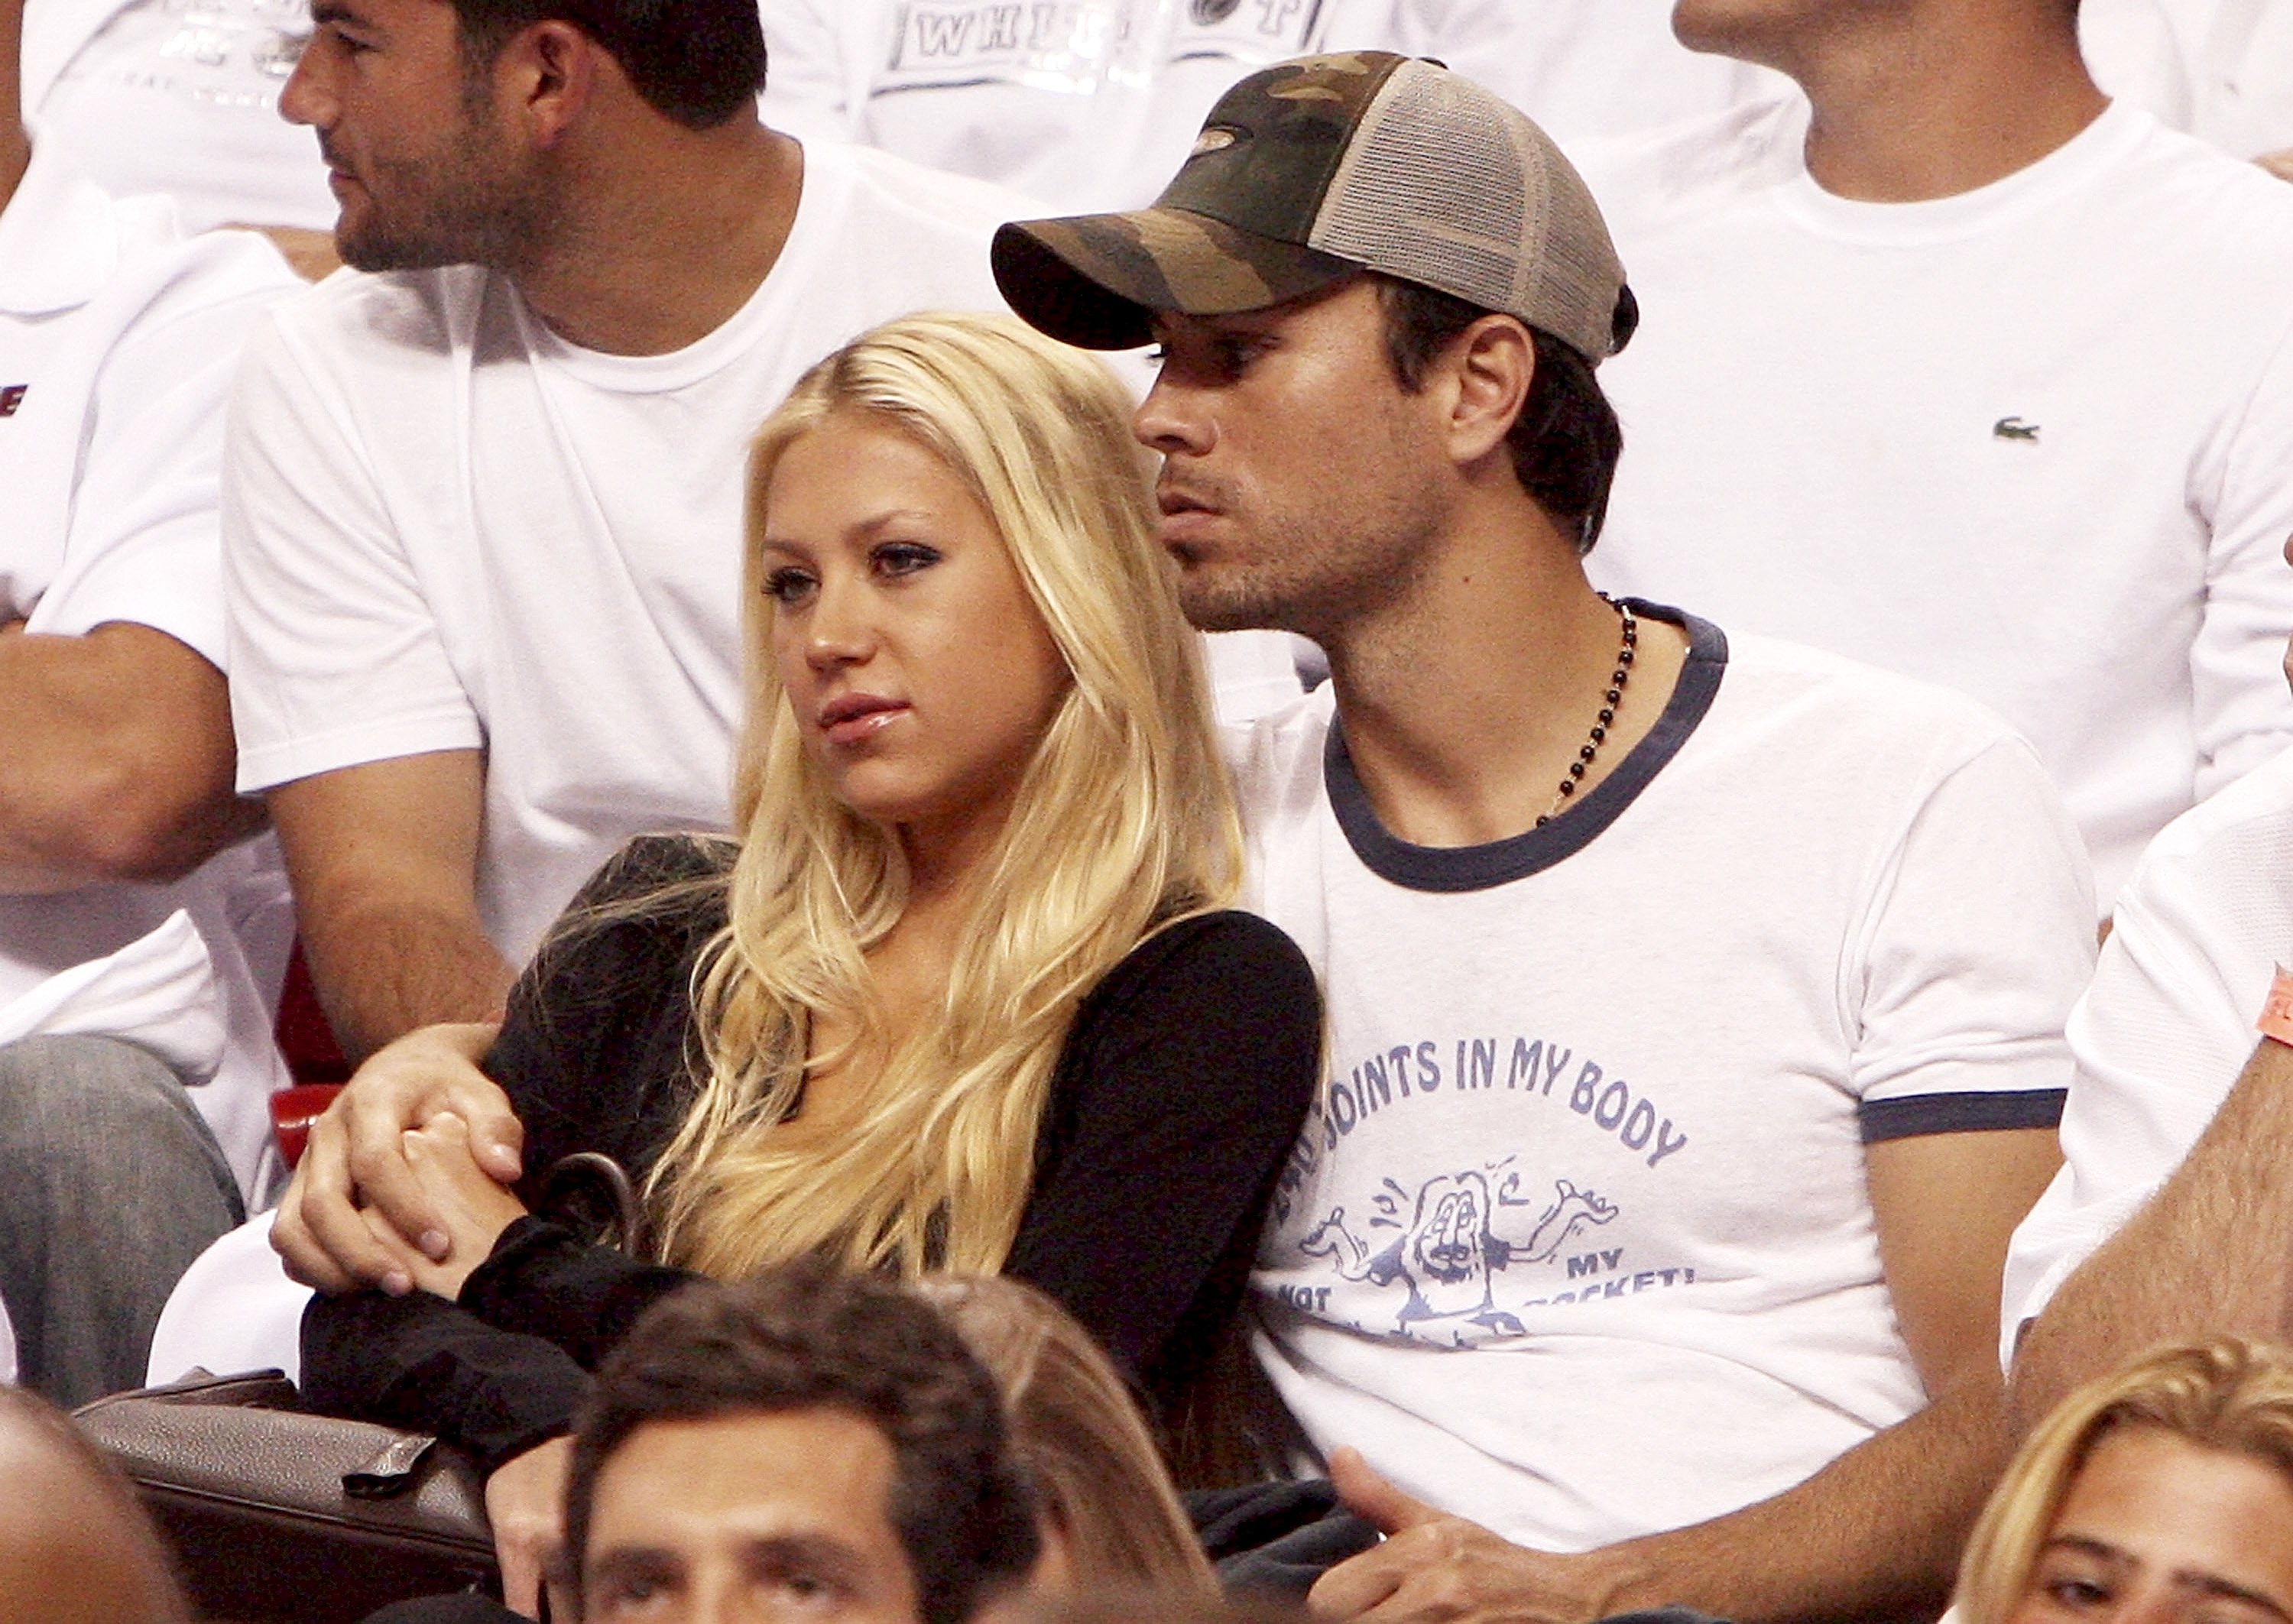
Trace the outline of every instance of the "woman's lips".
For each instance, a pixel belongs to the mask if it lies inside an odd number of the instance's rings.
[[[873,695],[856,694],[842,696],[821,707],[817,722],[824,737],[834,745],[852,745],[867,739],[910,708],[905,703]]]

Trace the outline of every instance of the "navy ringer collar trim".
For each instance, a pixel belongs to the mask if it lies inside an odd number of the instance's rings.
[[[1333,716],[1324,752],[1325,784],[1335,816],[1357,857],[1373,873],[1398,885],[1421,892],[1459,893],[1486,889],[1525,877],[1556,865],[1583,848],[1616,820],[1686,742],[1707,713],[1718,691],[1728,658],[1727,637],[1718,626],[1678,610],[1633,598],[1625,600],[1638,616],[1679,624],[1689,634],[1690,649],[1675,688],[1654,728],[1593,790],[1546,826],[1489,844],[1458,848],[1422,846],[1399,840],[1381,826],[1351,764],[1340,718]]]

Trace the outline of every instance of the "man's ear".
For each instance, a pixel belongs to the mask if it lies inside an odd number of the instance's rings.
[[[600,70],[609,58],[595,39],[571,22],[553,19],[533,24],[510,41],[491,69],[497,88],[505,94],[511,116],[521,122],[536,148],[555,147],[576,125],[597,90]]]
[[[1511,315],[1493,314],[1479,318],[1453,341],[1445,361],[1451,382],[1448,435],[1452,456],[1460,466],[1469,465],[1501,449],[1527,399],[1535,370],[1535,345],[1526,327]]]

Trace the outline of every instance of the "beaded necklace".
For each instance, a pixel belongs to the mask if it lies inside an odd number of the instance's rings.
[[[1571,763],[1547,812],[1536,819],[1535,827],[1542,828],[1568,805],[1607,738],[1633,665],[1637,642],[1637,621],[1628,606],[1602,594],[1600,598],[1617,612],[1621,620],[1621,642],[1616,663],[1587,742],[1580,747],[1577,759]]]

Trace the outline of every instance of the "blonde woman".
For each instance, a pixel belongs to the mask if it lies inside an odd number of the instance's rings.
[[[2203,1620],[2207,1624],[2281,1624],[2293,1615],[2293,1353],[2227,1337],[2165,1347],[2071,1394],[2027,1439],[1980,1517],[1963,1562],[1956,1605],[1962,1624],[2115,1624],[2119,1620]]]
[[[747,550],[749,690],[730,843],[640,840],[595,880],[521,983],[488,1066],[524,1123],[528,1169],[581,1150],[608,1152],[640,1178],[654,1234],[648,1264],[531,1216],[532,1183],[508,1192],[476,1169],[451,1122],[409,1137],[409,1155],[449,1216],[453,1264],[439,1265],[378,1227],[421,1290],[319,1299],[304,1323],[305,1394],[323,1408],[419,1426],[471,1447],[484,1466],[512,1604],[531,1601],[582,1374],[685,1270],[726,1279],[802,1254],[912,1276],[938,1267],[1029,1279],[1075,1316],[1155,1398],[1173,1396],[1200,1366],[1240,1297],[1260,1218],[1315,1086],[1320,1011],[1298,950],[1263,921],[1219,908],[1236,885],[1239,835],[1217,756],[1196,642],[1178,611],[1123,393],[1099,364],[1002,318],[920,316],[878,329],[820,364],[762,428],[751,460]]]
[[[1089,1334],[1045,1295],[1016,1279],[931,1275],[913,1287],[949,1321],[1001,1392],[1013,1453],[1030,1475],[1042,1542],[1033,1588],[1045,1595],[1138,1590],[1167,1595],[1216,1595],[1218,1584],[1141,1413],[1120,1377]]]

